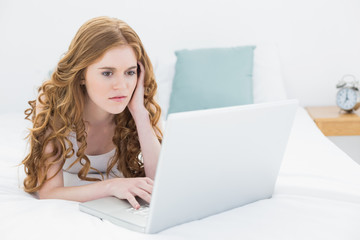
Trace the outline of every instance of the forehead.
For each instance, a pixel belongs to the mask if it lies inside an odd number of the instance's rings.
[[[131,46],[125,45],[123,46],[115,47],[108,50],[98,59],[91,65],[89,67],[93,66],[94,67],[104,67],[104,66],[108,67],[121,68],[128,67],[137,63],[137,59],[134,51]]]

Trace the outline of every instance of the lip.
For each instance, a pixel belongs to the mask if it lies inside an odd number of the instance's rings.
[[[116,102],[120,102],[124,100],[125,98],[126,100],[126,96],[116,96],[109,98],[109,99]]]

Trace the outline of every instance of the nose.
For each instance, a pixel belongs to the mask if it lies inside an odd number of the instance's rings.
[[[116,78],[115,78],[113,82],[113,89],[122,89],[126,88],[126,80],[124,78],[120,77]]]

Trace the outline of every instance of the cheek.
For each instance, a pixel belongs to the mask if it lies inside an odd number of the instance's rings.
[[[130,82],[132,83],[129,84],[129,88],[131,91],[133,93],[136,87],[137,83],[137,79],[134,80]]]
[[[96,82],[97,81],[91,81],[91,80],[87,82],[86,87],[88,91],[88,92],[95,93],[101,91],[101,85]]]
[[[89,78],[88,78],[86,82],[86,88],[88,93],[91,98],[97,98],[104,95],[107,91],[107,87],[106,84],[105,84],[100,81],[96,81],[95,79]]]

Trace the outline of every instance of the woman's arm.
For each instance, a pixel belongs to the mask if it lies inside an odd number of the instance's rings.
[[[127,199],[132,206],[137,209],[141,206],[139,204],[134,197],[138,196],[146,201],[150,203],[153,185],[153,181],[149,178],[115,178],[97,182],[82,186],[64,187],[63,170],[61,168],[62,163],[58,163],[51,166],[47,173],[47,180],[38,192],[39,198],[42,199],[62,199],[83,202],[109,196],[114,196],[123,199]],[[49,143],[44,152],[52,152],[52,147]],[[49,158],[50,162],[53,159]]]
[[[142,112],[138,112],[133,115],[137,129],[140,144],[144,163],[145,173],[148,178],[154,179],[155,177],[158,160],[160,153],[161,145],[155,133],[149,118],[149,114],[146,109]]]
[[[138,62],[140,69],[137,85],[134,91],[132,98],[128,104],[128,108],[134,119],[136,126],[140,144],[142,155],[144,161],[145,175],[153,180],[155,177],[156,169],[161,147],[160,143],[150,121],[149,113],[144,105],[144,75],[145,77],[144,67],[142,63]],[[161,130],[161,121],[160,119],[159,124]]]

